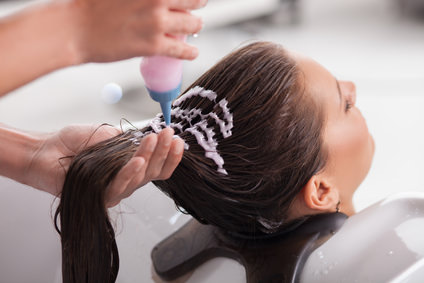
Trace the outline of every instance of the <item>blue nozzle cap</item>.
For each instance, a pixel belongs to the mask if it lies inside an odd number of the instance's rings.
[[[166,101],[168,102],[160,102],[161,109],[163,114],[166,125],[168,126],[170,125],[171,113],[171,101]]]
[[[153,100],[160,103],[161,109],[163,113],[164,119],[167,126],[170,124],[171,116],[171,109],[172,101],[180,94],[181,82],[177,87],[169,91],[161,92],[154,91],[148,88],[147,89],[150,95]]]

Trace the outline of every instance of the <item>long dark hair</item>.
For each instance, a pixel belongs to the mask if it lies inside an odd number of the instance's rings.
[[[199,145],[194,135],[186,129],[192,124],[175,116],[172,120],[180,125],[175,131],[189,147],[170,179],[152,182],[161,190],[172,198],[179,207],[203,223],[212,224],[227,230],[245,234],[264,233],[275,233],[284,228],[292,202],[308,180],[325,166],[326,156],[322,140],[323,117],[321,112],[310,95],[306,93],[302,84],[301,73],[295,63],[281,46],[268,42],[257,42],[238,49],[224,58],[192,84],[189,89],[199,86],[207,90],[213,90],[217,95],[216,101],[194,96],[182,102],[179,108],[189,110],[194,108],[201,109],[203,114],[213,112],[219,116],[223,114],[216,102],[225,99],[233,116],[232,135],[224,138],[210,115],[206,120],[207,125],[215,128],[217,133],[214,137],[218,142],[217,150],[222,157],[227,174],[223,174],[211,158],[206,157],[204,148]],[[114,235],[105,206],[105,191],[115,176],[134,154],[138,143],[133,141],[141,134],[156,130],[150,126],[140,130],[129,130],[111,139],[92,146],[74,157],[66,176],[60,203],[55,215],[56,223],[60,216],[60,227],[56,224],[62,240],[62,270],[64,282],[114,282],[118,273],[119,259]]]

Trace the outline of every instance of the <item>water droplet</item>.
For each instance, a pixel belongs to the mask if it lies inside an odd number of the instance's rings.
[[[194,37],[192,38],[197,38],[199,35],[196,33],[192,35]]]
[[[389,251],[388,254],[389,255],[393,255],[395,253],[393,251]]]

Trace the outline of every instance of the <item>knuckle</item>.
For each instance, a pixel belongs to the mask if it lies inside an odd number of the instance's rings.
[[[162,47],[161,36],[157,35],[153,35],[150,41],[151,50],[152,48],[153,52],[154,53],[158,53],[160,52]]]
[[[180,57],[187,59],[193,59],[195,56],[194,57],[195,51],[190,48],[186,47],[187,48],[182,48],[182,49],[179,54],[180,54]]]
[[[166,18],[164,14],[161,9],[155,9],[155,11],[152,16],[153,16],[152,20],[152,24],[151,26],[155,32],[161,33],[162,32],[166,29]]]
[[[179,53],[177,49],[178,49],[178,47],[173,45],[168,45],[166,48],[165,53],[166,51],[167,56],[169,56],[174,57],[178,55]]]

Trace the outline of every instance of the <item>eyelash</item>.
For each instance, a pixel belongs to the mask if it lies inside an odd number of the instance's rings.
[[[345,112],[348,112],[353,106],[353,104],[348,100],[346,100],[345,108]]]

